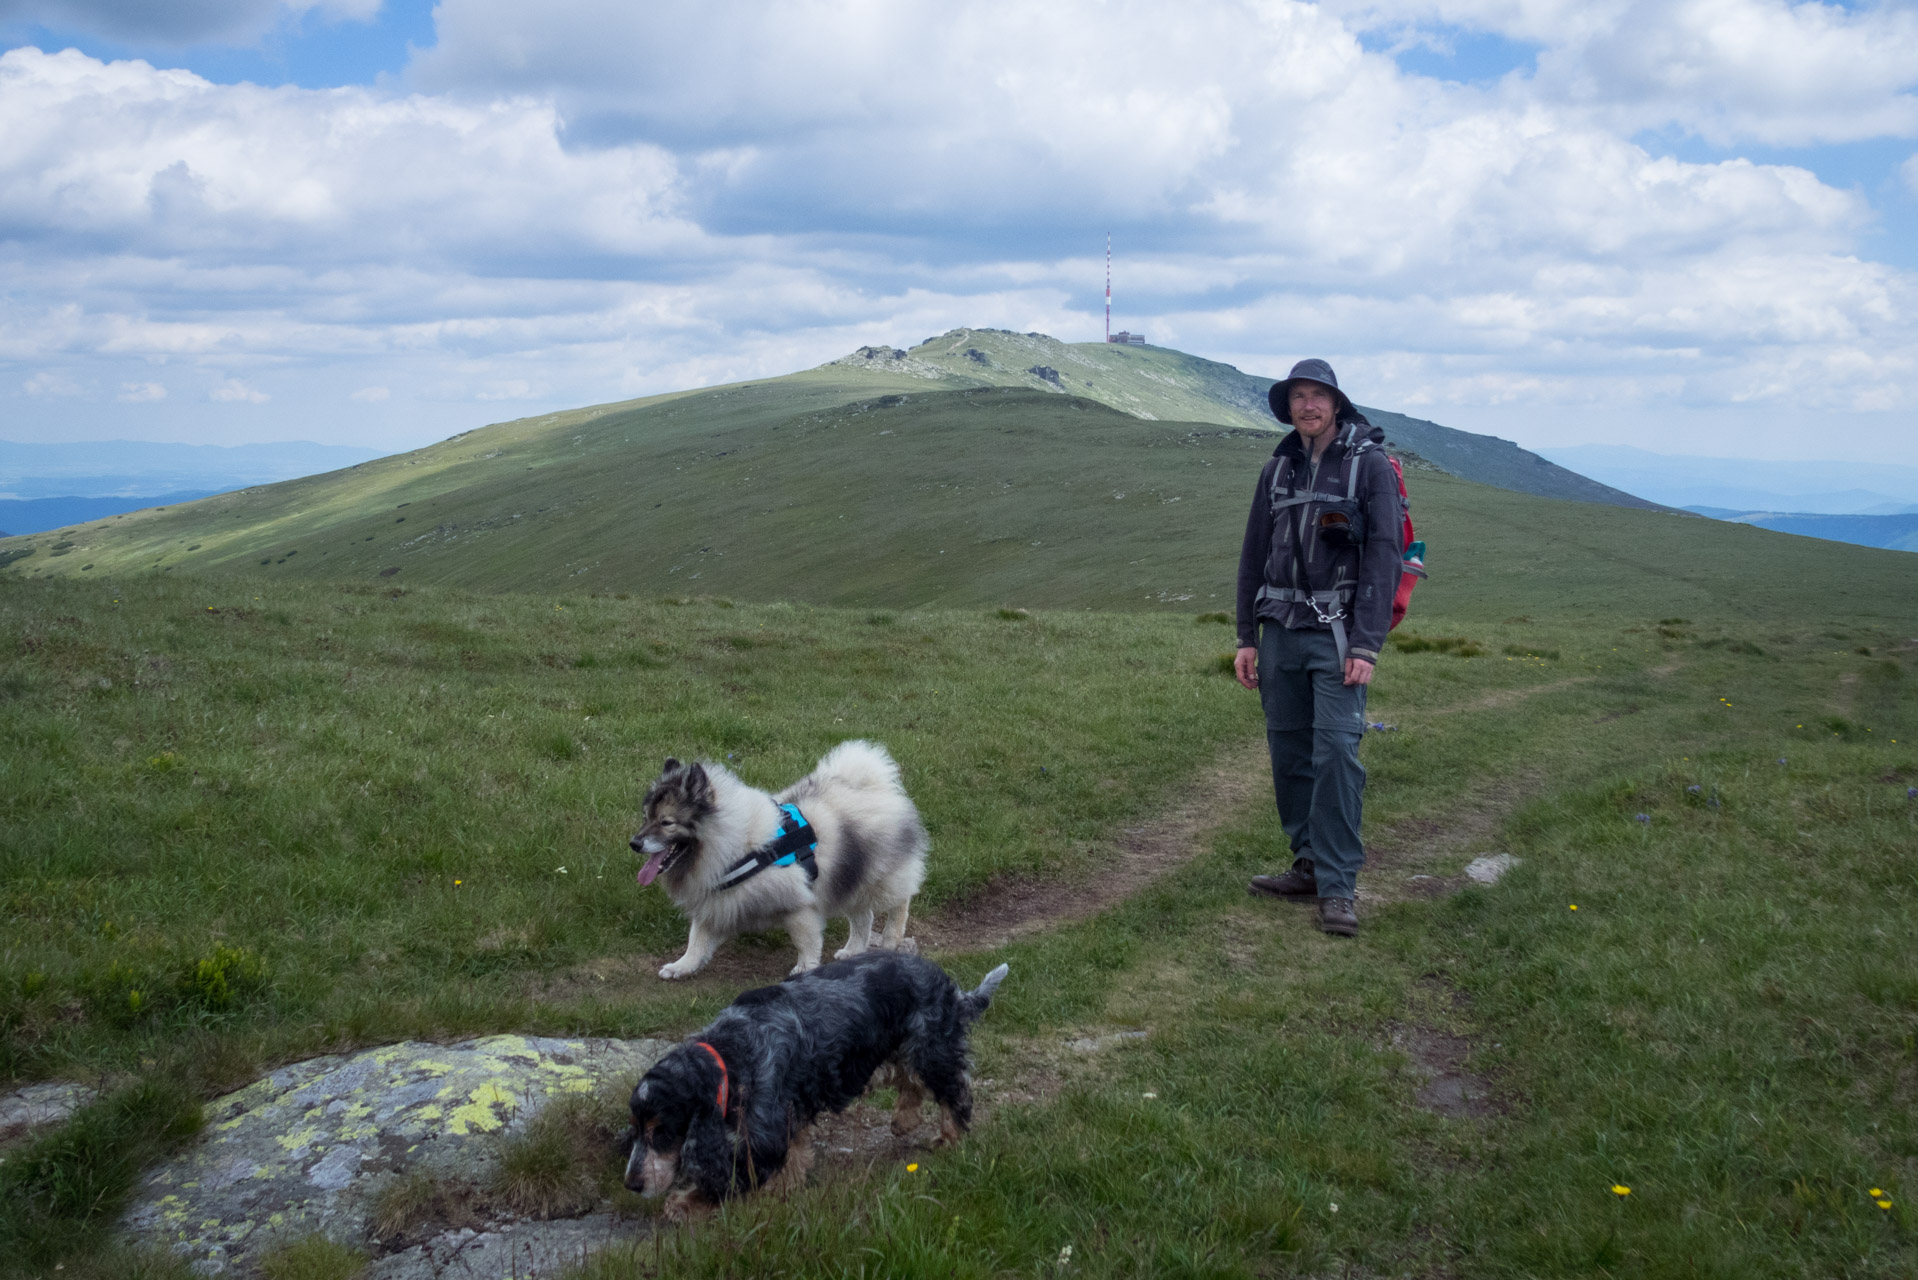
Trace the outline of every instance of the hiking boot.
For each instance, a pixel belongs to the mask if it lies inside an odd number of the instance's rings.
[[[1356,917],[1354,900],[1349,898],[1323,897],[1317,900],[1317,923],[1322,932],[1333,935],[1348,937],[1355,936],[1358,922]]]
[[[1256,894],[1289,899],[1309,899],[1317,897],[1315,873],[1310,863],[1300,860],[1283,874],[1277,876],[1257,875],[1252,878],[1249,884],[1250,891]]]

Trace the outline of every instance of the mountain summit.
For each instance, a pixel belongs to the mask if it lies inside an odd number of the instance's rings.
[[[1285,430],[1270,413],[1266,394],[1277,378],[1245,374],[1235,367],[1163,347],[1097,343],[1067,343],[1043,334],[961,327],[907,349],[867,345],[816,370],[871,379],[874,386],[900,390],[907,380],[938,387],[1005,386],[1083,396],[1147,421],[1176,420],[1275,432]],[[1503,439],[1461,431],[1388,410],[1361,405],[1368,418],[1385,431],[1394,450],[1408,452],[1459,478],[1541,496],[1649,509],[1661,506],[1571,471]]]

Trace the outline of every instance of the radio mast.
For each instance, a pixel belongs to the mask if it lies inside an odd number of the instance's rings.
[[[1111,316],[1111,235],[1108,231],[1106,255],[1105,323],[1105,337],[1107,344],[1111,342],[1110,320]]]

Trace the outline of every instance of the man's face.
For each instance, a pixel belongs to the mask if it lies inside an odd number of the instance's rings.
[[[1293,383],[1288,395],[1289,408],[1293,424],[1306,440],[1315,441],[1336,427],[1337,404],[1334,391],[1322,384],[1303,380]]]

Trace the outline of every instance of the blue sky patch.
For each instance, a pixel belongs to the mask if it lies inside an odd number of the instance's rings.
[[[404,70],[412,48],[429,48],[436,42],[432,0],[385,0],[375,21],[331,20],[315,11],[286,19],[251,45],[214,42],[172,46],[153,41],[121,41],[77,29],[26,23],[0,24],[0,48],[32,46],[51,52],[73,47],[100,60],[144,59],[158,66],[188,70],[214,83],[229,84],[244,82],[273,87],[288,85],[316,89],[373,83]]]
[[[1534,70],[1540,45],[1513,40],[1501,35],[1448,26],[1435,26],[1395,32],[1372,31],[1360,34],[1361,45],[1368,51],[1392,56],[1402,70],[1410,74],[1461,84],[1491,83],[1516,70],[1528,72]]]

